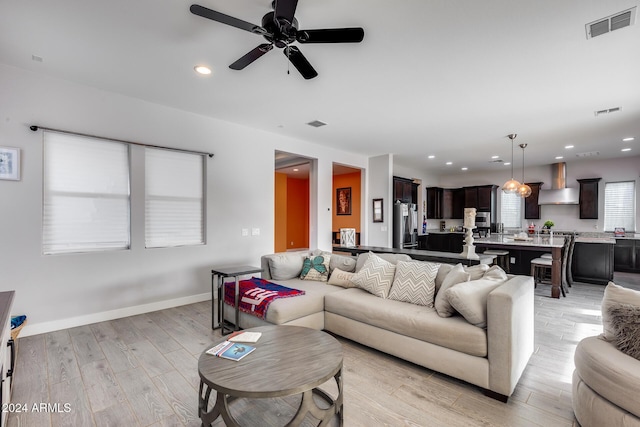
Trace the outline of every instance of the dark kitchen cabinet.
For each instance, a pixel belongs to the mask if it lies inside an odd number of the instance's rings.
[[[452,210],[451,219],[464,219],[465,191],[461,187],[457,189],[452,189]]]
[[[616,244],[614,248],[614,270],[624,272],[633,272],[637,273],[640,272],[640,240],[626,239],[616,239]]]
[[[478,204],[478,191],[477,187],[465,187],[464,190],[464,207],[467,208],[477,208]]]
[[[540,189],[543,184],[542,182],[538,182],[534,183],[526,183],[531,188],[532,192],[530,196],[525,199],[525,219],[540,219],[541,215],[540,212],[541,210],[539,205],[538,200]]]
[[[453,189],[443,189],[442,196],[442,217],[440,218],[447,219],[451,219],[453,215]]]
[[[414,190],[414,185],[413,180],[394,176],[393,178],[394,198],[394,202],[399,200],[404,203],[417,203],[417,194]]]
[[[574,281],[606,285],[609,281],[613,280],[614,264],[614,246],[617,245],[602,243],[594,243],[576,242],[574,249],[572,267],[572,275]]]
[[[429,233],[427,240],[427,250],[432,251],[443,252],[462,253],[464,238],[464,233]]]
[[[485,212],[492,212],[492,219],[496,219],[495,218],[497,191],[498,186],[494,185],[486,185],[484,186],[477,186],[477,203],[476,207],[478,211]]]
[[[580,187],[579,196],[579,219],[598,219],[598,189],[600,178],[591,178],[589,179],[578,179]]]
[[[427,219],[443,219],[442,209],[443,189],[438,187],[430,187],[426,189],[426,203],[427,201],[426,213]]]

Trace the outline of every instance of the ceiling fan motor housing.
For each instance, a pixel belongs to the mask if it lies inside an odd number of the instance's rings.
[[[293,18],[293,22],[289,22],[288,20],[281,18],[275,18],[275,12],[268,12],[262,19],[262,27],[267,30],[267,34],[263,35],[266,40],[275,44],[278,48],[283,48],[295,41],[298,27],[298,22],[296,18]]]

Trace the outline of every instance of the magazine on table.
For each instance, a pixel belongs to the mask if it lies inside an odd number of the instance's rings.
[[[247,355],[255,350],[256,348],[243,343],[236,343],[228,341],[223,341],[223,342],[206,351],[211,355],[228,359],[238,361],[245,357]]]

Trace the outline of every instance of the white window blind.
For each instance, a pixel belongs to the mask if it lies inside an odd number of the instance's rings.
[[[516,193],[506,193],[500,190],[501,198],[501,221],[504,225],[505,228],[521,228],[522,214],[522,198]]]
[[[604,210],[604,231],[613,231],[618,227],[624,227],[626,231],[635,231],[635,181],[626,181],[624,182],[609,182],[605,183]]]
[[[147,248],[204,244],[204,161],[202,155],[147,148],[145,154],[146,197],[145,195],[146,215],[145,221],[146,227],[145,240]]]
[[[130,248],[130,212],[129,155],[128,145],[87,137],[44,131],[43,232],[43,254],[49,254],[124,249]]]

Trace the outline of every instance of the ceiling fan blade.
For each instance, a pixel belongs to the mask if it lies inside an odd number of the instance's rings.
[[[296,39],[300,43],[354,43],[361,42],[364,36],[364,32],[363,28],[356,27],[354,28],[320,29],[314,30],[298,30]]]
[[[305,79],[311,79],[317,76],[318,74],[301,52],[296,46],[289,46],[283,49],[283,53],[288,57],[290,61],[301,74]]]
[[[288,22],[292,24],[297,5],[298,0],[275,0],[275,5],[274,7],[276,20],[278,18],[284,19]]]
[[[263,35],[269,32],[262,27],[242,20],[241,20],[196,4],[192,4],[190,8],[191,13],[211,20],[235,27],[250,32]]]
[[[241,70],[268,52],[273,48],[273,44],[261,44],[252,50],[229,66],[229,68],[236,70]]]

